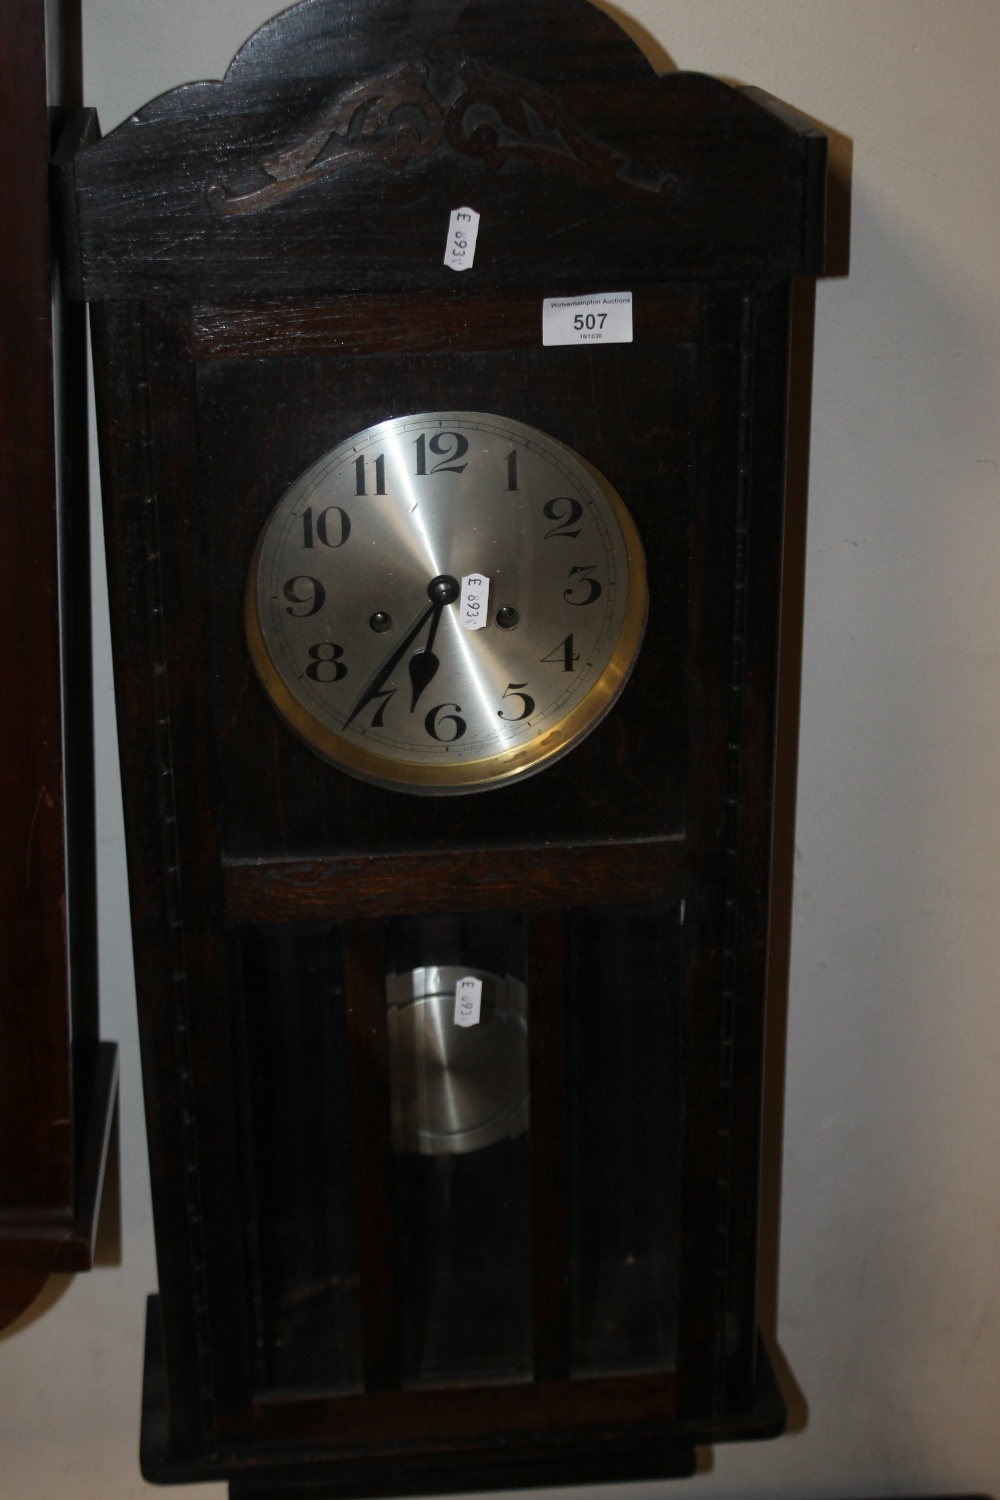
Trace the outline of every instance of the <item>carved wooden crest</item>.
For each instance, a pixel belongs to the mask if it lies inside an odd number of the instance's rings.
[[[71,171],[76,218],[67,283],[90,296],[266,297],[274,288],[268,267],[280,256],[285,294],[440,287],[448,211],[460,202],[472,203],[484,222],[474,269],[462,287],[535,283],[633,286],[693,274],[709,254],[728,276],[793,270],[789,249],[805,210],[802,157],[812,147],[780,115],[744,91],[694,73],[658,74],[612,19],[585,0],[460,0],[369,0],[352,8],[343,0],[304,0],[266,23],[237,54],[223,79],[181,86],[147,105],[74,161]],[[795,184],[792,191],[761,198],[754,175]]]
[[[429,89],[427,64],[410,62],[360,82],[340,94],[321,112],[304,138],[278,154],[258,161],[270,180],[266,185],[235,193],[218,181],[208,184],[207,199],[216,212],[227,215],[256,213],[328,176],[360,162],[379,162],[394,172],[431,155],[445,142],[458,154],[480,158],[490,170],[501,170],[507,162],[526,159],[595,187],[624,196],[670,195],[678,177],[650,159],[635,160],[590,136],[552,95],[533,82],[468,59],[460,67],[463,90],[444,108]]]

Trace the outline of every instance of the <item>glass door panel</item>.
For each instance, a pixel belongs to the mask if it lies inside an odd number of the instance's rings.
[[[344,1394],[364,1389],[356,1159],[363,1132],[386,1120],[386,1233],[394,1239],[393,1382],[408,1387],[526,1382],[533,1376],[532,1193],[546,1192],[544,1179],[533,1184],[525,921],[520,913],[395,918],[379,925],[378,958],[365,987],[366,1005],[385,1006],[383,1109],[368,1120],[352,1101],[345,985],[345,939],[337,923],[280,924],[243,930],[233,946],[241,979],[244,1052],[249,1104],[246,1128],[258,1386],[262,1389]],[[534,1170],[554,1173],[551,1192],[569,1196],[569,1370],[576,1376],[669,1370],[675,1361],[679,1096],[679,1027],[682,957],[680,907],[676,905],[579,908],[565,922],[569,1148]],[[553,1075],[540,1073],[538,1087],[560,1090],[561,1062]]]
[[[242,981],[245,1059],[250,1105],[247,1124],[249,1193],[254,1209],[250,1251],[254,1271],[257,1381],[265,1389],[311,1389],[347,1393],[362,1388],[360,1305],[342,940],[336,924],[278,924],[243,930],[235,948]]]
[[[681,962],[680,906],[595,907],[568,914],[567,1011],[569,1022],[571,1127],[571,1369],[580,1376],[671,1369],[675,1362]]]
[[[517,1381],[531,1376],[531,1288],[528,1060],[524,929],[519,914],[494,913],[453,917],[397,919],[389,924],[387,989],[394,1148],[396,1156],[396,1212],[402,1309],[402,1369],[404,1385]]]

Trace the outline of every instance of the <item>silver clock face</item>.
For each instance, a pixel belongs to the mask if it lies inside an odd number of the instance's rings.
[[[515,420],[485,413],[432,412],[399,417],[364,429],[314,462],[279,500],[259,539],[246,589],[245,620],[251,654],[265,690],[284,720],[314,751],[348,772],[393,788],[426,793],[460,793],[502,785],[543,768],[580,741],[608,711],[627,680],[642,640],[647,596],[642,547],[628,511],[611,486],[585,460],[554,438]]]

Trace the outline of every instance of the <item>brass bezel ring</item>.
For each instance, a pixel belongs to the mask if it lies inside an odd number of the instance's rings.
[[[265,523],[253,555],[244,596],[244,623],[251,659],[266,694],[286,725],[306,746],[330,764],[361,779],[394,790],[426,795],[452,795],[500,788],[544,770],[569,752],[604,719],[622,692],[636,660],[645,631],[648,606],[647,578],[642,544],[629,510],[612,485],[586,459],[557,439],[544,435],[583,467],[610,502],[624,541],[628,577],[625,613],[614,650],[596,682],[563,718],[528,743],[475,760],[417,764],[359,745],[319,721],[291,691],[277,669],[265,643],[258,607],[259,564],[271,517]]]

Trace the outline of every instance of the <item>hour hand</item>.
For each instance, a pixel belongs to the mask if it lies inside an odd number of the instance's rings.
[[[411,712],[415,709],[418,698],[438,670],[439,661],[432,649],[443,607],[457,598],[460,590],[457,581],[448,575],[441,575],[431,581],[427,589],[430,604],[367,685],[352,709],[345,723],[346,729],[363,709],[381,694],[381,690],[429,621],[430,626],[426,649],[416,651],[409,664],[412,688]]]
[[[409,670],[412,692],[410,712],[414,712],[420,697],[438,671],[440,661],[433,649],[437,631],[445,605],[454,601],[459,595],[459,584],[449,575],[441,575],[428,585],[428,594],[433,602],[433,616],[431,620],[426,646],[415,651],[409,662]]]
[[[412,692],[410,712],[414,712],[420,697],[437,672],[440,664],[439,659],[433,651],[430,642],[427,647],[416,651],[410,659],[409,670]],[[433,621],[431,640],[433,639],[433,631],[439,616]]]
[[[381,690],[385,682],[392,674],[407,651],[438,607],[432,603],[421,615],[414,625],[369,682],[358,698],[345,722],[345,728],[349,726],[363,709],[377,697],[381,696]]]

